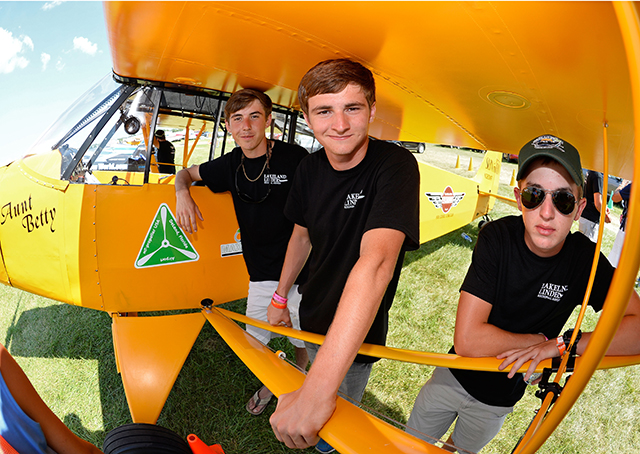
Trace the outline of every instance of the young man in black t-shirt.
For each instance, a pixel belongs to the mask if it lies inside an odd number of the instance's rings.
[[[245,89],[232,94],[225,107],[225,118],[227,126],[238,146],[229,153],[211,161],[182,170],[176,175],[176,217],[181,228],[190,233],[197,230],[197,219],[202,220],[202,216],[189,191],[192,182],[201,180],[214,192],[231,192],[242,239],[242,251],[250,278],[246,315],[267,322],[267,310],[277,286],[293,224],[284,215],[283,211],[297,166],[308,153],[303,147],[265,138],[265,131],[271,121],[272,102],[264,93],[251,89]],[[251,414],[258,415],[262,413],[273,395],[264,385],[252,397],[246,407]],[[290,318],[286,325],[299,329],[298,307],[301,298],[296,281],[287,294]],[[304,369],[308,363],[308,356],[303,342],[297,339],[290,338],[296,353],[296,363]],[[277,334],[248,325],[247,331],[266,345]]]
[[[444,435],[457,417],[456,427],[447,442],[469,451],[478,452],[497,434],[514,404],[522,398],[528,380],[539,362],[548,358],[560,356],[567,346],[569,335],[558,336],[575,307],[581,305],[589,277],[596,245],[580,233],[570,233],[573,221],[578,219],[586,203],[582,195],[582,171],[578,152],[572,145],[554,136],[545,135],[532,140],[521,149],[519,156],[518,186],[513,190],[522,216],[510,216],[488,223],[480,231],[470,267],[461,288],[452,352],[469,357],[495,356],[504,360],[498,369],[505,370],[511,365],[509,372],[487,372],[437,368],[419,393],[408,422],[409,432],[432,443]],[[627,355],[640,353],[640,298],[633,291],[625,315],[607,353],[611,355]],[[597,312],[601,309],[607,294],[614,270],[604,256],[600,254],[596,276],[589,303]],[[592,333],[583,333],[577,342],[577,354],[583,353]],[[531,363],[525,375],[515,372],[530,359]]]
[[[388,143],[369,139],[368,129],[375,116],[375,85],[372,73],[361,64],[348,60],[329,60],[318,64],[303,77],[298,92],[305,119],[324,148],[306,158],[299,166],[284,213],[295,223],[277,293],[284,296],[309,257],[309,277],[304,285],[300,313],[302,329],[327,335],[323,345],[319,347],[307,344],[313,364],[300,389],[280,397],[276,411],[271,418],[271,425],[277,438],[291,448],[305,448],[318,442],[318,432],[334,412],[338,388],[352,399],[359,400],[366,385],[374,358],[355,356],[362,342],[385,344],[388,311],[394,296],[405,251],[419,246],[419,220],[418,216],[419,174],[416,160],[407,150]],[[288,319],[287,312],[271,305],[268,311],[270,324],[276,325]],[[332,447],[322,442],[315,447],[322,452],[332,452]]]

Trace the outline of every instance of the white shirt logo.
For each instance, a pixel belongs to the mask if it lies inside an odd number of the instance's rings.
[[[280,185],[288,182],[288,178],[287,175],[269,174],[265,174],[264,177],[264,184]]]
[[[568,289],[568,285],[559,285],[548,283],[543,283],[540,289],[538,294],[538,298],[548,299],[555,302],[559,302],[562,298],[564,294]]]
[[[356,193],[348,194],[345,201],[344,205],[344,209],[350,209],[355,207],[357,203],[358,200],[363,198],[366,196],[362,195],[362,191],[358,192],[360,193]]]

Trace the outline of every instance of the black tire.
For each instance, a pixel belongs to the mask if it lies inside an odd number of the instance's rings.
[[[187,442],[176,433],[166,428],[157,425],[138,423],[133,423],[122,426],[112,430],[107,435],[103,444],[103,452],[106,454],[193,454]]]

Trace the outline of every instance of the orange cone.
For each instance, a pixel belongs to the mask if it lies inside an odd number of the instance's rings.
[[[191,434],[186,438],[193,453],[194,454],[225,454],[221,446],[217,444],[212,445],[208,446],[194,434]]]
[[[460,168],[460,157],[458,154],[455,166],[456,169]]]
[[[470,157],[468,171],[472,171],[473,169],[473,162],[472,157]]]

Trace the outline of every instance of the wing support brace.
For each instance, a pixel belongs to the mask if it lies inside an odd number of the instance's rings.
[[[343,454],[353,454],[371,452],[382,452],[390,454],[444,453],[442,449],[427,443],[373,416],[338,396],[334,414],[320,431],[320,436]],[[207,319],[229,346],[257,377],[265,385],[277,396],[294,391],[300,387],[304,380],[304,374],[262,344],[227,317],[217,307],[209,308],[204,307],[203,312]]]

